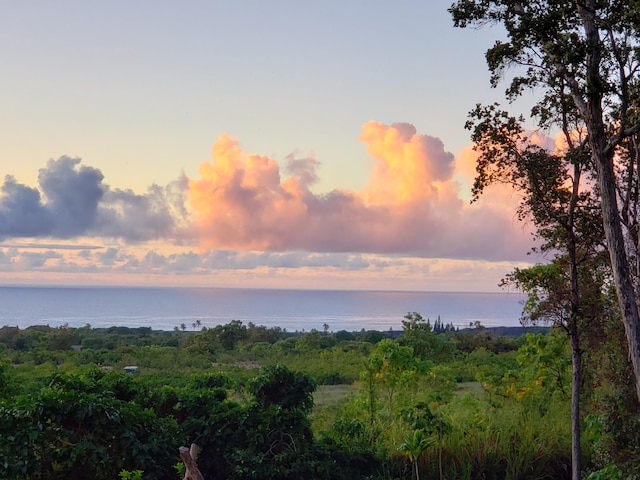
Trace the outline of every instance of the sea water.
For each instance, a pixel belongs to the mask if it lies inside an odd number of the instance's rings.
[[[144,326],[159,330],[170,330],[183,325],[188,329],[204,327],[209,328],[235,320],[270,327],[278,326],[289,331],[323,330],[327,326],[331,331],[386,330],[401,330],[403,317],[410,312],[418,312],[432,323],[439,318],[443,323],[462,328],[479,321],[483,326],[519,326],[524,296],[516,293],[410,292],[384,291],[309,290],[245,289],[229,288],[153,288],[119,287],[20,287],[0,287],[0,326],[16,326],[23,328],[34,325],[63,326],[78,327],[88,325],[94,328],[116,326],[139,327]]]

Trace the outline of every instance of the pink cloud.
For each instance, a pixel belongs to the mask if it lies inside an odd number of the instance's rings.
[[[384,253],[430,257],[489,259],[522,259],[530,247],[530,239],[513,215],[516,200],[512,196],[507,203],[504,193],[494,194],[487,202],[468,205],[453,174],[469,175],[472,156],[467,152],[457,161],[438,138],[420,134],[408,123],[389,125],[371,121],[363,125],[360,138],[374,161],[367,185],[360,191],[334,190],[324,194],[315,194],[309,189],[316,179],[317,160],[288,158],[283,174],[277,162],[267,156],[246,154],[236,140],[224,134],[213,145],[212,161],[203,163],[199,171],[200,177],[189,181],[189,197],[195,216],[195,229],[204,248],[245,250]]]

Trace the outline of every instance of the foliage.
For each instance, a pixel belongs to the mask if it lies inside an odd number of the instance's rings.
[[[524,3],[516,0],[459,0],[449,8],[455,25],[461,27],[498,24],[505,28],[506,39],[495,43],[486,54],[493,87],[498,84],[507,68],[516,67],[506,91],[507,98],[512,101],[529,89],[542,93],[530,114],[540,128],[561,130],[567,147],[565,155],[557,157],[532,144],[523,134],[522,121],[492,107],[479,107],[471,114],[475,118],[474,139],[479,145],[480,157],[476,193],[497,177],[510,181],[536,202],[526,202],[527,213],[532,213],[547,246],[561,246],[560,262],[564,262],[564,272],[539,271],[543,283],[534,286],[545,293],[546,298],[536,298],[537,291],[530,288],[531,313],[542,316],[552,313],[566,328],[571,338],[575,381],[573,385],[574,437],[579,433],[578,414],[584,320],[594,323],[609,319],[602,313],[608,306],[599,294],[614,288],[627,342],[628,368],[635,382],[635,399],[624,399],[626,410],[636,411],[640,396],[640,310],[637,287],[640,271],[637,267],[640,251],[639,206],[640,118],[636,112],[640,91],[638,84],[640,20],[637,1],[599,1],[569,2],[562,0],[538,0]],[[605,244],[609,259],[600,278],[589,278],[593,271],[598,272],[602,268],[593,262],[600,245]],[[579,458],[574,447],[573,478],[579,478]],[[588,185],[580,187],[579,178],[588,175]],[[516,273],[524,283],[536,280]],[[614,389],[621,393],[626,390],[621,381]],[[591,208],[597,193],[599,209]],[[601,314],[594,315],[593,306],[600,307]],[[601,216],[601,222],[592,214],[596,210]],[[620,434],[627,429],[616,427]]]
[[[0,408],[0,434],[6,440],[2,445],[2,457],[6,461],[0,465],[0,477],[8,479],[19,478],[42,479],[77,478],[114,479],[122,469],[142,468],[146,473],[146,478],[164,478],[164,474],[172,463],[174,454],[171,449],[176,431],[175,421],[168,419],[159,419],[150,411],[130,402],[121,402],[85,379],[66,377],[54,380],[51,386],[36,396],[18,398],[12,403],[5,402]]]
[[[16,388],[15,381],[12,374],[12,368],[11,363],[9,359],[0,357],[0,399],[10,397],[14,392]]]
[[[118,475],[121,480],[142,480],[143,471],[141,470],[135,470],[131,471],[123,470]]]
[[[426,436],[424,430],[420,429],[416,429],[411,433],[407,433],[403,443],[398,446],[398,451],[402,452],[409,460],[412,464],[412,467],[415,474],[415,479],[420,480],[418,461],[424,450],[425,450],[435,442]]]
[[[590,473],[586,478],[586,480],[634,480],[630,477],[625,476],[623,472],[614,464],[609,464],[603,468],[596,471]]]
[[[144,478],[176,478],[177,447],[195,442],[203,448],[197,462],[207,479],[286,478],[345,479],[408,478],[411,472],[397,447],[418,429],[427,442],[435,442],[418,457],[419,474],[424,478],[438,478],[441,465],[444,478],[504,478],[507,472],[520,472],[522,478],[543,478],[542,472],[562,480],[567,463],[567,401],[551,392],[551,383],[535,384],[534,357],[521,358],[525,350],[504,352],[496,345],[517,345],[516,341],[501,338],[487,329],[436,335],[451,344],[453,360],[434,363],[417,358],[411,346],[384,337],[375,345],[360,341],[362,331],[331,342],[321,339],[337,335],[325,332],[309,337],[322,340],[312,348],[297,348],[298,340],[309,334],[294,335],[274,343],[261,342],[256,350],[246,339],[228,351],[219,346],[215,356],[226,361],[211,365],[211,353],[194,350],[196,339],[208,332],[165,332],[157,335],[144,329],[138,339],[123,328],[108,334],[131,340],[131,346],[117,341],[114,350],[37,350],[51,344],[45,337],[56,330],[39,329],[37,342],[18,350],[5,350],[10,359],[18,352],[25,359],[55,353],[55,362],[5,364],[13,389],[0,406],[0,433],[15,441],[0,443],[0,458],[8,460],[0,479],[112,478],[142,470]],[[344,378],[365,371],[354,387],[356,393],[331,406],[324,422],[312,423],[319,410],[313,408],[314,379],[334,372]],[[493,384],[472,394],[456,393],[456,379],[461,368]],[[111,371],[84,362],[106,351]],[[142,367],[137,374],[127,374],[119,368],[132,360]],[[99,338],[106,332],[82,330],[78,335]],[[371,379],[375,399],[371,405],[367,380]],[[469,335],[470,342],[455,342],[455,335]],[[506,392],[512,379],[516,383],[513,395]],[[177,337],[176,346],[168,346],[166,340]],[[518,399],[522,387],[534,386]],[[556,351],[566,362],[566,349]],[[612,437],[603,430],[603,443]],[[292,346],[288,351],[280,348],[284,342]],[[312,425],[324,425],[326,430],[312,429]],[[456,347],[471,348],[468,353]]]
[[[265,368],[263,373],[253,379],[249,386],[250,391],[255,397],[258,405],[262,408],[266,408],[277,405],[287,410],[298,410],[302,412],[309,412],[313,406],[313,392],[316,387],[315,383],[305,374],[298,372],[293,372],[286,367],[281,365],[274,365]]]
[[[449,338],[436,332],[431,326],[430,321],[426,320],[417,312],[413,312],[407,314],[402,322],[403,326],[403,334],[399,340],[399,344],[411,347],[415,356],[421,360],[442,363],[452,359],[455,348]],[[441,331],[440,333],[444,333],[451,330],[441,327],[440,319],[435,323]]]

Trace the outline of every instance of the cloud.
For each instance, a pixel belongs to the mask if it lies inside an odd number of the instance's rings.
[[[95,223],[98,204],[105,192],[106,188],[102,183],[104,177],[100,171],[91,167],[80,165],[80,158],[61,157],[57,160],[49,160],[46,168],[40,170],[38,177],[39,184],[46,199],[46,204],[41,207],[50,215],[51,236],[61,238],[67,238],[81,235],[91,230]]]
[[[111,247],[103,250],[62,251],[62,257],[45,249],[39,252],[28,251],[11,248],[0,248],[0,271],[5,284],[78,284],[87,285],[108,284],[131,285],[174,285],[223,286],[249,288],[297,288],[360,289],[387,290],[434,290],[481,291],[496,290],[500,279],[515,266],[526,267],[525,263],[419,258],[370,254],[334,253],[215,251],[197,252],[186,250],[166,253],[138,247]]]
[[[49,243],[13,243],[15,244],[2,243],[0,246],[7,248],[32,249],[41,249],[46,248],[56,250],[92,250],[101,249],[105,247],[97,245],[73,244],[65,244],[59,243],[60,244]]]
[[[497,260],[522,260],[532,244],[529,236],[514,216],[515,194],[499,188],[489,189],[480,202],[469,205],[467,186],[472,180],[476,154],[469,149],[454,157],[438,138],[418,133],[412,125],[405,123],[389,125],[373,121],[363,124],[360,137],[371,160],[368,182],[360,191],[338,189],[315,194],[320,162],[312,157],[287,156],[281,166],[272,157],[244,153],[238,141],[223,133],[213,145],[211,161],[200,165],[198,178],[181,177],[164,187],[153,184],[142,194],[110,187],[99,169],[84,165],[79,158],[63,157],[51,161],[39,172],[37,188],[22,185],[9,175],[0,187],[0,242],[22,249],[78,250],[77,269],[92,261],[106,267],[134,271],[198,271],[218,267],[215,262],[230,263],[235,269],[252,268],[261,254],[264,268],[335,266],[342,269],[388,268],[381,256]],[[189,246],[200,243],[201,252],[214,251],[210,256],[186,255],[156,257],[125,254],[120,248],[94,247],[93,242],[109,246],[144,245],[157,240],[166,244]],[[19,244],[6,241],[20,238],[42,240]],[[48,259],[43,265],[64,264],[62,260]],[[82,242],[75,248],[57,240]],[[230,257],[225,252],[241,252]],[[89,250],[99,248],[95,256]]]
[[[368,182],[361,192],[334,190],[324,194],[315,194],[309,189],[316,179],[317,160],[310,158],[288,158],[284,178],[276,161],[265,156],[247,154],[241,149],[237,140],[222,134],[214,145],[212,161],[201,164],[198,178],[190,180],[188,189],[196,233],[205,249],[329,252],[354,252],[468,259],[521,259],[530,248],[530,240],[513,216],[513,200],[508,207],[503,204],[470,205],[460,198],[460,185],[454,177],[456,161],[438,138],[419,134],[410,123],[387,125],[371,121],[362,126],[361,138],[374,162]]]
[[[52,272],[61,270],[78,272],[129,273],[151,273],[166,275],[204,275],[216,271],[292,270],[304,268],[319,268],[346,271],[381,270],[388,267],[407,264],[407,259],[397,259],[393,261],[360,254],[334,253],[276,252],[246,252],[215,250],[198,253],[190,250],[173,253],[162,253],[156,250],[143,249],[137,253],[133,253],[129,247],[111,247],[100,250],[80,250],[73,254],[64,248],[60,253],[43,245],[40,250],[13,248],[0,248],[0,270],[7,272],[27,269],[33,272]]]
[[[163,188],[153,184],[145,195],[139,195],[127,190],[111,190],[103,181],[103,175],[98,169],[80,164],[81,159],[64,156],[56,160],[49,160],[45,168],[41,169],[38,176],[39,189],[20,184],[11,176],[6,177],[0,189],[0,240],[8,238],[34,238],[43,237],[61,239],[69,239],[84,236],[119,238],[129,242],[140,242],[154,239],[171,237],[184,207],[181,203],[184,194],[175,195],[181,188],[178,182]]]
[[[36,237],[48,234],[52,231],[53,222],[50,212],[43,208],[39,191],[33,188],[24,185],[18,184],[13,176],[8,175],[0,189],[2,196],[0,200],[0,239],[6,237]]]
[[[22,252],[16,265],[19,269],[30,270],[39,269],[45,267],[50,267],[59,264],[63,257],[61,253],[50,250],[42,252],[31,252],[33,251]]]
[[[92,231],[95,235],[116,238],[123,238],[130,242],[140,242],[155,239],[169,237],[174,230],[176,221],[171,208],[171,203],[165,190],[155,184],[150,187],[145,195],[140,195],[128,190],[108,190],[104,196],[104,201],[100,205],[96,217],[96,225]]]

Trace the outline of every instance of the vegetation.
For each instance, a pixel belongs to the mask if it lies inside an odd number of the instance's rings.
[[[627,364],[623,361],[617,365],[632,376],[637,398],[628,398],[628,380],[614,380],[619,387],[625,384],[625,415],[636,416],[640,397],[640,343],[638,226],[639,186],[638,152],[640,124],[636,109],[639,99],[637,72],[640,65],[638,4],[629,1],[501,0],[456,0],[449,10],[457,27],[476,27],[494,23],[503,27],[507,38],[496,42],[486,53],[493,88],[503,80],[508,68],[512,73],[505,95],[510,102],[528,92],[539,94],[529,117],[539,129],[558,134],[556,152],[540,146],[533,133],[524,129],[524,118],[510,115],[496,104],[474,108],[467,124],[479,155],[474,190],[475,198],[494,182],[510,184],[522,196],[518,215],[533,222],[536,236],[543,242],[540,249],[551,257],[550,263],[512,272],[505,280],[530,295],[524,311],[524,319],[550,322],[563,329],[570,339],[572,358],[571,406],[572,426],[572,480],[582,478],[582,404],[597,397],[603,384],[591,383],[593,390],[584,392],[585,357],[596,358],[612,337],[606,333],[614,321],[621,321],[625,330]],[[625,464],[637,472],[637,456]],[[600,465],[609,474],[617,470],[618,466]]]
[[[501,337],[480,325],[463,331],[443,329],[437,334],[429,321],[412,311],[405,318],[402,332],[329,332],[287,333],[237,322],[211,330],[169,332],[122,328],[97,329],[60,327],[0,328],[2,360],[0,371],[0,437],[0,479],[115,478],[177,479],[180,462],[178,446],[196,443],[202,448],[197,464],[206,479],[286,478],[343,479],[425,478],[514,479],[569,478],[571,459],[570,384],[571,349],[566,337],[554,330],[547,334],[531,333],[518,337]],[[581,450],[589,472],[611,464],[636,441],[637,431],[625,422],[638,418],[627,414],[620,431],[611,427],[602,408],[612,390],[628,393],[608,369],[625,364],[620,351],[609,350],[606,369],[589,368],[590,378],[609,381],[607,391],[595,390],[589,401],[588,439]],[[634,467],[622,462],[616,468],[630,472]],[[231,332],[234,340],[225,343],[219,338]],[[136,373],[126,373],[124,367],[137,365]],[[323,389],[330,393],[319,403]]]

